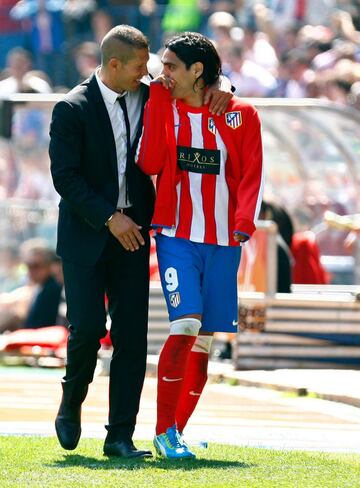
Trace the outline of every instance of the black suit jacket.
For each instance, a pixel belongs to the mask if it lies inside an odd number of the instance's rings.
[[[63,100],[57,103],[54,107],[50,129],[50,142],[49,151],[51,162],[51,171],[55,188],[60,195],[57,252],[63,259],[83,265],[94,265],[99,258],[109,236],[105,223],[116,209],[119,194],[116,148],[110,119],[94,74],[92,77],[70,91]],[[134,220],[145,229],[150,227],[154,204],[154,189],[150,178],[141,172],[134,162],[134,155],[142,127],[142,116],[141,114],[136,138],[132,148],[131,163],[127,168],[126,173],[129,196],[133,206]],[[140,88],[144,106],[148,96],[148,87],[142,84]]]

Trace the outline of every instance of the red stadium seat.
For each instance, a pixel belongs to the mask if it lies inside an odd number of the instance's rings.
[[[5,362],[9,364],[9,360],[13,364],[15,359],[16,364],[24,364],[42,366],[60,367],[65,365],[66,347],[68,332],[66,328],[62,326],[50,326],[37,329],[22,329],[3,335],[0,348],[0,355]]]

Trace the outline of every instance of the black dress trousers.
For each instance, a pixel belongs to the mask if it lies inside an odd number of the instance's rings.
[[[106,321],[105,292],[108,298],[108,311],[111,318],[111,337],[114,349],[110,367],[109,400],[109,423],[106,427],[108,431],[107,441],[112,442],[131,438],[134,430],[146,368],[149,285],[149,260],[150,240],[148,232],[143,232],[145,246],[140,246],[139,250],[132,252],[126,251],[112,234],[110,234],[101,257],[94,266],[83,266],[64,260],[63,264],[66,296],[67,300],[67,315],[70,325],[70,334],[68,342],[66,374],[63,380],[64,401],[70,405],[80,404],[85,398],[89,383],[92,381],[97,359],[97,353],[100,347],[100,339],[106,335]]]

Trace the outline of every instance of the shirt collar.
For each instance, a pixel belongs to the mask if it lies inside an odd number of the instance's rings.
[[[98,69],[95,73],[96,79],[101,93],[104,100],[109,103],[109,104],[114,105],[119,97],[124,97],[127,93],[127,91],[124,91],[124,92],[120,94],[112,90],[105,85],[102,81],[99,76],[99,71]]]
[[[150,75],[145,75],[141,78],[140,82],[147,86],[150,86],[150,82],[152,81],[152,76]]]

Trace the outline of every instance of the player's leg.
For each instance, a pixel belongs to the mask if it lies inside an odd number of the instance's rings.
[[[182,433],[198,402],[207,381],[207,377],[209,355],[213,338],[213,333],[200,333],[196,339],[189,354],[184,378],[181,391],[177,405],[175,417],[178,431]]]
[[[214,331],[221,331],[236,332],[237,328],[237,272],[240,256],[240,249],[220,246],[206,246],[202,248],[205,266],[202,284],[203,296],[203,310],[202,327],[189,355],[186,372],[176,412],[176,422],[178,430],[182,433],[199,400],[206,383],[209,357]]]
[[[188,356],[201,326],[201,315],[200,274],[201,264],[196,249],[191,242],[181,239],[176,239],[160,236],[157,239],[157,249],[160,275],[163,289],[168,308],[170,321],[170,334],[163,347],[159,358],[158,371],[157,416],[156,434],[154,444],[158,452],[168,458],[185,458],[194,457],[187,447],[180,444],[175,422],[175,413],[186,369]]]

